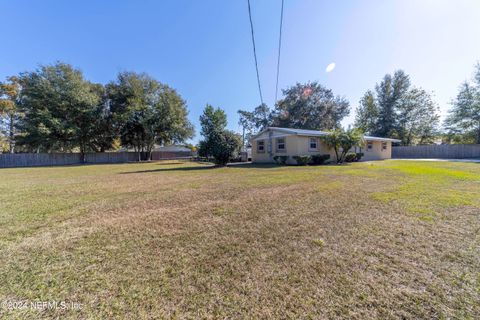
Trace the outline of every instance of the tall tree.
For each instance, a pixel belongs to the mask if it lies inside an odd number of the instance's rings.
[[[203,113],[200,117],[201,129],[201,133],[204,138],[199,144],[199,155],[209,158],[211,157],[217,165],[225,165],[230,160],[236,156],[240,150],[241,146],[241,140],[239,136],[231,131],[226,130],[227,121],[225,112],[219,108],[214,109],[211,105],[207,105]]]
[[[394,73],[393,77],[389,74],[385,75],[381,83],[376,86],[377,101],[379,113],[378,114],[377,128],[373,134],[385,137],[389,137],[395,135],[396,129],[396,109],[408,92],[410,85],[409,75],[408,77],[403,70],[399,70]]]
[[[239,110],[239,123],[244,130],[244,142],[246,137],[249,137],[254,131],[258,132],[270,126],[324,130],[338,128],[342,119],[348,115],[350,111],[348,101],[344,98],[333,94],[332,90],[326,88],[317,82],[302,84],[298,83],[294,86],[283,90],[284,98],[277,103],[273,111],[266,104],[262,104],[251,111]]]
[[[188,119],[188,112],[186,103],[176,91],[168,86],[161,83],[146,74],[140,74],[132,72],[124,72],[119,74],[116,81],[107,85],[107,94],[116,129],[117,129],[123,145],[134,148],[139,155],[139,161],[141,152],[145,152],[149,160],[155,143],[160,145],[181,142],[193,136],[194,130]]]
[[[243,123],[244,126],[250,130],[262,130],[271,125],[271,121],[272,113],[269,107],[265,103],[258,106],[251,112],[243,110],[239,110],[238,112],[241,119],[241,124]]]
[[[25,134],[21,141],[30,149],[49,152],[54,151],[72,151],[78,148],[82,154],[90,150],[95,152],[95,145],[91,142],[94,138],[98,139],[99,125],[105,110],[99,91],[101,91],[101,85],[95,85],[85,80],[81,71],[67,64],[59,62],[53,65],[45,65],[34,71],[20,74],[19,81],[21,88],[20,103],[25,112],[25,116],[21,124]]]
[[[153,114],[153,103],[152,99],[155,91],[159,88],[160,84],[155,80],[146,74],[139,74],[132,72],[123,72],[118,74],[116,82],[109,83],[106,87],[108,100],[114,121],[115,127],[121,139],[122,145],[133,148],[138,154],[138,160],[141,161],[141,152],[146,152],[154,146],[154,135],[148,129],[148,122],[152,122]]]
[[[223,110],[219,108],[215,108],[207,103],[202,115],[200,116],[201,134],[204,138],[199,144],[199,154],[204,157],[209,158],[213,153],[214,140],[213,137],[222,133],[225,129],[227,125],[227,119],[226,114]]]
[[[459,133],[465,136],[469,136],[474,137],[474,143],[480,144],[480,63],[475,66],[475,74],[472,83],[464,82],[460,88],[456,98],[453,103],[453,107],[450,111],[445,123],[445,125],[452,135],[454,133]]]
[[[226,114],[223,110],[219,108],[215,108],[211,105],[207,104],[202,115],[200,117],[201,131],[201,135],[206,137],[215,132],[219,132],[226,129],[225,128],[227,125],[227,118]]]
[[[119,139],[115,131],[113,119],[109,104],[105,86],[98,84],[92,84],[92,90],[99,98],[99,103],[93,110],[94,117],[93,121],[94,127],[89,133],[89,137],[87,139],[88,148],[92,151],[99,152],[103,152],[114,149],[115,139]]]
[[[365,93],[365,94],[360,101],[359,106],[356,110],[355,126],[361,130],[366,133],[371,134],[377,130],[377,125],[379,114],[378,107],[376,103],[375,94],[370,90]]]
[[[345,98],[334,95],[332,90],[326,88],[317,82],[302,84],[299,83],[283,91],[284,98],[278,102],[272,115],[272,123],[274,126],[295,128],[325,130],[339,128],[341,120],[350,113],[349,103]]]
[[[162,145],[173,143],[182,143],[186,140],[193,137],[194,133],[194,126],[188,119],[188,110],[186,102],[177,92],[176,90],[162,83],[158,92],[158,100],[154,102],[155,116],[154,128],[155,136],[155,140],[157,144]]]
[[[440,118],[438,112],[438,107],[430,96],[425,90],[417,88],[411,88],[397,108],[397,126],[396,130],[399,138],[401,140],[403,145],[412,145],[413,143],[422,144],[432,143],[437,135],[437,131]]]
[[[355,126],[367,133],[372,135],[386,137],[392,137],[400,139],[404,145],[431,143],[436,135],[439,121],[438,109],[437,105],[433,102],[431,95],[421,88],[412,87],[410,81],[409,77],[404,71],[400,70],[395,72],[393,76],[389,74],[385,75],[381,82],[376,85],[374,92],[370,90],[363,96],[357,109]]]
[[[7,136],[8,146],[9,153],[15,153],[15,148],[16,136],[19,122],[23,114],[20,105],[20,96],[21,88],[18,77],[12,76],[13,77],[8,77],[6,82],[0,83],[0,132],[3,132]]]
[[[243,143],[246,145],[251,135],[256,131],[260,131],[271,125],[271,120],[272,114],[270,108],[265,104],[261,104],[252,111],[238,110],[239,118],[239,125],[241,125],[243,129]]]

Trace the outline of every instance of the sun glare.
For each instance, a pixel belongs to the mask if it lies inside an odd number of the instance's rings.
[[[332,62],[333,63],[331,63],[327,66],[326,71],[328,73],[332,72],[335,68],[336,64]]]

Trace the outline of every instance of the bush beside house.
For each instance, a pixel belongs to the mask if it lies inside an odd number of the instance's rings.
[[[297,165],[305,166],[306,165],[311,162],[312,158],[311,156],[307,155],[301,155],[299,156],[293,156],[293,159],[296,160]]]
[[[330,159],[330,155],[328,154],[315,154],[317,155],[312,155],[311,158],[312,161],[310,162],[314,165],[319,165],[323,164],[328,160]]]
[[[296,162],[297,165],[309,165],[307,164],[316,165],[320,165],[325,164],[326,161],[330,158],[330,154],[317,154],[313,155],[304,155],[294,156],[292,157]],[[274,156],[273,159],[277,164],[282,165],[286,165],[289,158],[289,156]]]
[[[273,158],[276,163],[278,164],[285,165],[287,163],[289,156],[274,156]]]

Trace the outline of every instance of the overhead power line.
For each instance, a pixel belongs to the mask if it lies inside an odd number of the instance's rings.
[[[257,58],[255,40],[254,34],[254,30],[251,11],[250,0],[247,0],[248,6],[248,10],[250,23],[252,40],[254,57],[258,86],[259,93],[261,102],[263,105],[263,97],[261,88],[261,84],[260,80],[259,73]]]
[[[284,0],[281,0],[281,5],[280,24],[279,37],[278,52],[277,69],[276,82],[275,95],[275,99],[274,103],[277,103],[278,89],[279,80],[280,66],[281,51],[282,35],[283,18],[284,4]]]

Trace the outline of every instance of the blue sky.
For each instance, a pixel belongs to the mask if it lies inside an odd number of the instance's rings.
[[[106,83],[114,79],[119,71],[145,72],[177,89],[188,103],[191,120],[199,132],[198,119],[206,103],[223,108],[227,111],[230,129],[239,130],[237,109],[252,109],[260,103],[253,60],[246,0],[92,1],[88,0],[78,1],[45,0],[41,1],[0,0],[0,24],[7,33],[2,39],[0,54],[0,78],[60,60],[70,63],[81,69],[90,81]],[[296,83],[316,80],[350,100],[352,114],[344,122],[345,126],[353,122],[355,108],[361,96],[386,74],[402,67],[410,75],[413,83],[433,93],[444,115],[461,82],[471,78],[474,64],[480,59],[480,0],[344,0],[340,1],[300,0],[285,0],[284,23],[280,80],[280,89]],[[280,8],[280,0],[251,0],[258,52],[260,73],[265,102],[272,107],[275,93],[275,76]],[[330,74],[324,71],[330,62],[336,62],[336,67]]]

